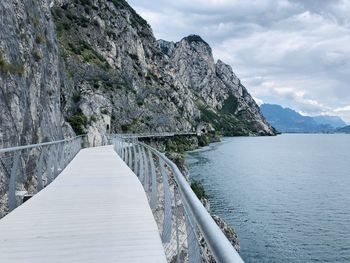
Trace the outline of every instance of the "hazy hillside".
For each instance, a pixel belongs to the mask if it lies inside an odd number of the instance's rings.
[[[333,127],[334,128],[339,128],[343,127],[347,125],[340,117],[336,116],[313,116],[315,117],[311,117],[317,122],[315,123],[329,125]]]
[[[346,125],[344,121],[341,118],[332,116],[320,116],[314,117],[304,116],[293,110],[289,108],[284,108],[279,105],[267,104],[261,105],[261,110],[266,119],[270,122],[270,124],[274,127],[279,131],[285,133],[325,133],[334,132],[336,128]]]
[[[350,133],[350,125],[340,128],[339,128],[335,131],[338,133]]]

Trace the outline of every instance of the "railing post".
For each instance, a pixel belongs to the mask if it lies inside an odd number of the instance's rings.
[[[139,177],[140,176],[139,169],[140,152],[140,148],[139,144],[136,144],[135,147],[135,171],[134,169],[135,174]]]
[[[59,150],[57,145],[53,145],[54,157],[55,155],[53,162],[54,162],[54,166],[53,173],[54,178],[56,178],[58,174],[58,158],[59,152],[58,152]]]
[[[55,147],[53,146],[47,146],[49,147],[48,150],[48,156],[49,154],[47,165],[47,172],[48,170],[47,176],[48,180],[48,184],[52,182],[54,178],[54,171],[53,162],[54,154],[54,150],[51,149]]]
[[[127,145],[127,141],[125,138],[124,142],[125,154],[125,159],[124,161],[127,165],[128,163],[128,158],[129,160],[128,151]]]
[[[135,143],[136,145],[136,141],[133,137],[132,141],[132,145],[133,157],[134,155],[133,160],[133,167],[131,168],[134,172],[135,173],[136,173],[136,169],[137,157],[136,148]]]
[[[141,182],[143,186],[144,178],[144,164],[143,153],[143,149],[142,151],[143,146],[139,145],[139,159],[140,163],[139,172],[139,179]]]
[[[43,189],[43,182],[42,175],[43,161],[45,153],[46,153],[45,148],[46,147],[40,147],[39,149],[41,150],[38,164],[36,172],[37,174],[37,192],[38,192]]]
[[[122,160],[125,161],[125,153],[124,142],[122,139],[121,144],[122,156]]]
[[[150,159],[151,178],[151,193],[150,206],[152,210],[156,209],[157,205],[157,192],[158,190],[156,173],[155,166],[152,153],[148,148],[148,152]]]
[[[120,141],[118,137],[116,140],[115,138],[115,147],[116,151],[121,158],[120,145]]]
[[[147,156],[147,152],[145,148],[143,146],[142,150],[144,162],[144,188],[146,193],[150,192],[149,191],[149,161]]]
[[[177,262],[180,263],[180,249],[179,232],[179,225],[178,220],[179,214],[177,200],[177,191],[175,186],[174,188],[174,195],[175,211],[175,222],[176,236],[177,254]]]
[[[131,170],[132,168],[132,162],[133,160],[131,148],[132,142],[131,138],[128,142],[128,150],[129,158],[128,162],[129,160],[128,165]]]
[[[118,145],[119,156],[122,158],[122,145],[121,138],[120,140],[119,138]]]
[[[19,167],[21,160],[21,153],[20,151],[16,151],[13,158],[13,164],[11,169],[9,185],[8,197],[8,201],[9,211],[11,211],[17,207],[16,194],[16,180]]]
[[[164,161],[160,158],[159,161],[160,169],[162,177],[164,194],[164,212],[163,229],[161,237],[163,243],[167,243],[170,241],[171,237],[172,213],[171,208],[170,189],[169,185],[168,176],[164,165],[165,165]]]

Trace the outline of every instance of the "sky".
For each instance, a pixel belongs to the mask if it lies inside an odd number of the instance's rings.
[[[151,25],[156,38],[177,42],[187,35],[194,34],[200,35],[212,47],[214,58],[219,59],[232,66],[233,70],[255,99],[258,104],[265,103],[273,103],[292,108],[305,115],[334,115],[342,117],[346,122],[350,124],[350,0],[189,0],[128,0],[129,4]]]

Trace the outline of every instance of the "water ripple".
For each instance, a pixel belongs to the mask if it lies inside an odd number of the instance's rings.
[[[241,255],[246,262],[350,262],[350,136],[344,135],[283,135],[278,137],[226,138],[220,143],[214,144],[200,151],[191,152],[186,156],[192,178],[202,181],[211,202],[211,207],[213,211],[227,220],[237,230],[241,243]]]

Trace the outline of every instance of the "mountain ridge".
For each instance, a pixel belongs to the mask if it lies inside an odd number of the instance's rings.
[[[350,134],[350,125],[347,125],[347,126],[340,128],[339,128],[335,131],[338,133],[346,133]]]
[[[262,104],[260,107],[263,114],[271,124],[274,127],[281,132],[302,133],[331,133],[336,131],[336,129],[341,128],[347,124],[339,117],[335,116],[314,116],[314,117],[302,115],[294,110],[289,108],[285,108],[279,105],[275,104]]]

